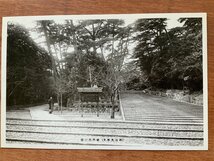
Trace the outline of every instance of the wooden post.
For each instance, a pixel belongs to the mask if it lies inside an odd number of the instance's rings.
[[[99,117],[99,103],[98,101],[96,107],[97,105],[97,117]]]
[[[60,97],[61,109],[61,115],[62,113],[62,93],[60,93]]]
[[[97,117],[99,117],[99,109],[100,111],[99,107],[100,95],[101,94],[97,93],[98,97],[97,104]]]
[[[89,75],[90,85],[92,88],[92,80],[91,69],[89,65],[88,69],[89,67]]]
[[[80,104],[81,108],[81,117],[83,117],[83,104],[81,100],[81,106]]]
[[[81,99],[82,97],[82,93],[80,93],[80,105],[81,117],[83,117],[83,103]]]
[[[57,101],[58,105],[57,107],[58,113],[60,108],[59,99],[59,92],[57,95]]]

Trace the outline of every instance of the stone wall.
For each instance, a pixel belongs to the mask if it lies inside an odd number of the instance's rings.
[[[201,93],[197,93],[189,94],[189,91],[185,90],[187,91],[181,90],[154,90],[147,89],[143,90],[143,93],[165,97],[167,97],[177,101],[189,103],[197,105],[203,105],[203,94]]]

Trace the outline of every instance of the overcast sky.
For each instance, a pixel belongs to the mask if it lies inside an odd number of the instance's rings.
[[[17,23],[23,26],[28,29],[32,29],[36,27],[36,21],[34,20],[28,19],[23,21],[23,20],[18,19],[14,21],[13,22],[13,23]],[[170,29],[174,27],[181,26],[182,26],[182,24],[178,22],[178,18],[174,18],[176,19],[168,19],[167,22],[167,29]],[[40,45],[41,41],[45,41],[44,40],[43,38],[38,38],[39,34],[35,32],[30,32],[31,37],[35,40],[35,42],[39,43]],[[124,22],[125,20],[125,25],[128,25],[136,21],[138,19],[123,18]],[[65,21],[65,19],[58,19],[54,20],[56,23],[63,24]]]
[[[18,20],[12,21],[19,24],[29,29],[30,28],[34,28],[36,24],[35,20],[28,19],[28,20],[25,19],[24,21],[20,19],[16,19]],[[182,24],[178,22],[178,18],[174,18],[176,19],[168,19],[167,22],[167,27],[168,29],[178,26],[182,26]],[[138,19],[122,18],[125,22],[125,26],[126,25],[130,24],[136,21]],[[54,20],[56,23],[63,24],[65,21],[65,19],[58,19]]]
[[[44,44],[45,40],[44,37],[38,37],[41,35],[34,31],[35,32],[30,31],[32,29],[36,27],[36,21],[29,18],[30,19],[21,20],[23,19],[16,19],[11,22],[16,23],[17,23],[23,26],[28,29],[30,32],[30,34],[34,41],[39,45],[43,47],[47,50],[46,44]],[[184,25],[178,22],[178,17],[175,18],[168,18],[167,21],[167,29],[169,29],[180,26]],[[134,19],[130,17],[128,15],[126,19],[125,17],[121,18],[125,21],[125,26],[126,26],[133,23],[134,22],[140,18]],[[63,24],[65,21],[65,19],[63,18],[58,18],[54,19],[54,21],[59,24]],[[129,50],[131,54],[133,52],[134,44],[130,44]],[[71,52],[73,49],[71,46],[68,51],[69,52]],[[74,22],[75,24],[75,21]]]

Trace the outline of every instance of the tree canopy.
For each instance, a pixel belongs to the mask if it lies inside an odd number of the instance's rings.
[[[171,89],[182,89],[185,87],[193,91],[202,89],[202,27],[202,23],[200,18],[182,18],[178,20],[182,23],[184,23],[182,27],[177,27],[166,30],[166,19],[146,19],[138,20],[135,26],[137,34],[138,33],[136,37],[137,45],[134,52],[134,57],[137,58],[137,62],[141,69],[146,84],[149,84],[146,86],[152,86],[160,88]]]
[[[50,63],[50,57],[47,52],[42,48],[37,45],[30,37],[29,33],[26,29],[21,26],[12,24],[8,24],[7,48],[7,103],[10,107],[10,105],[22,105],[29,104],[40,103],[45,101],[47,96],[51,93],[51,89],[50,84],[51,84],[50,73],[51,64]]]
[[[132,24],[126,25],[124,20],[116,19],[78,20],[80,21],[66,20],[61,25],[52,20],[47,20],[37,21],[37,25],[35,29],[40,37],[44,38],[46,50],[32,39],[28,30],[18,24],[8,23],[7,52],[7,105],[32,104],[46,101],[47,97],[53,95],[57,98],[58,102],[62,102],[68,98],[76,99],[77,91],[77,87],[89,87],[95,85],[104,87],[105,91],[105,98],[111,98],[112,103],[118,94],[119,90],[132,89],[143,89],[151,87],[169,89],[182,89],[187,88],[193,91],[202,90],[202,18],[179,18],[180,25],[172,28],[168,28],[168,20],[165,18],[154,18],[150,19],[138,19]]]

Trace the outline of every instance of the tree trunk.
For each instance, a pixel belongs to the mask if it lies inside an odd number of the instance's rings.
[[[117,94],[118,92],[117,91],[118,87],[115,87],[112,93],[111,98],[112,107],[111,110],[111,118],[114,119],[115,117],[115,103],[117,99]]]
[[[114,98],[114,94],[112,94],[111,99],[112,106],[111,111],[111,119],[114,119],[115,118],[114,109],[115,103]]]
[[[51,57],[52,67],[54,79],[56,82],[56,66],[55,62],[51,49],[50,41],[48,35],[48,33],[45,22],[42,21],[41,23],[45,37],[46,41],[46,46],[47,44],[48,51]]]

